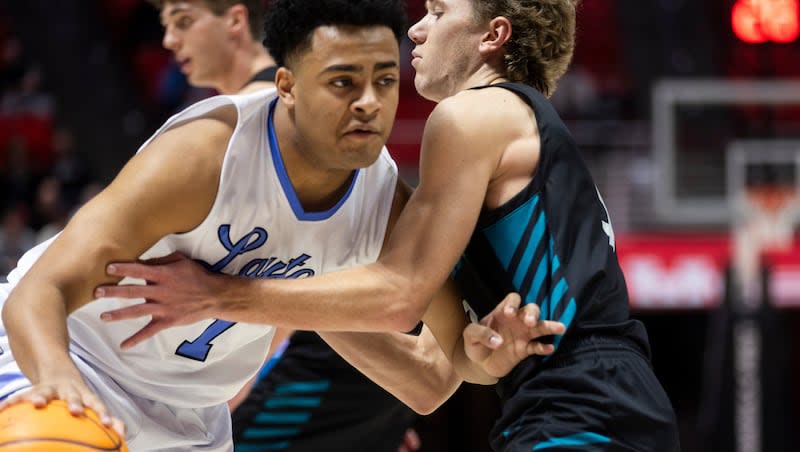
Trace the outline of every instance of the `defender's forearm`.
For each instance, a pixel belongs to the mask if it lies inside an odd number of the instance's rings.
[[[458,387],[461,381],[433,337],[424,327],[419,337],[400,333],[320,333],[324,340],[347,361],[369,378],[420,414],[428,414],[432,412],[448,399]]]
[[[381,271],[378,265],[374,264],[338,272],[322,274],[309,279],[293,280],[249,279],[220,276],[219,291],[208,298],[216,303],[209,315],[226,320],[273,324],[282,327],[301,330],[382,332],[411,330],[418,322],[427,308],[428,300],[420,297],[392,276]]]

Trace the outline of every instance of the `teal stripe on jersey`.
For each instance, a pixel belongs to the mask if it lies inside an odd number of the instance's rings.
[[[548,256],[551,260],[551,270],[550,275],[554,280],[556,277],[556,273],[560,266],[560,261],[555,253],[555,243],[553,237],[550,235],[549,242]],[[542,301],[540,317],[543,319],[552,320],[554,309],[551,305],[551,301],[549,297],[544,297]]]
[[[266,408],[282,408],[293,407],[316,408],[321,404],[321,397],[274,397],[265,401],[264,406]]]
[[[551,306],[550,309],[551,312],[555,313],[560,302],[564,295],[567,291],[568,287],[565,278],[562,277],[556,286],[552,291],[549,298]]]
[[[271,443],[260,443],[256,444],[238,443],[235,446],[235,452],[257,452],[279,450],[286,449],[289,445],[289,441],[281,441],[283,442]]]
[[[491,243],[498,258],[506,270],[508,270],[513,256],[522,239],[526,226],[532,217],[539,200],[539,195],[536,195],[502,219],[496,223],[486,228],[484,232]]]
[[[611,442],[610,438],[596,433],[587,432],[577,434],[558,438],[553,438],[546,441],[538,443],[532,450],[541,450],[549,448],[568,446],[584,446],[594,444],[606,444]]]
[[[547,273],[547,265],[548,263],[546,259],[541,259],[535,273],[531,288],[525,296],[524,304],[534,303],[537,300],[542,287],[543,282]],[[547,319],[547,310],[542,306],[541,313],[543,319]]]
[[[560,262],[557,255],[556,255],[554,250],[555,244],[554,239],[550,236],[549,251],[551,257],[552,255],[552,264],[551,275],[555,276],[556,272],[560,266]]]
[[[519,246],[524,246],[525,250],[514,273],[513,282],[514,287],[521,288],[523,281],[533,264],[533,260],[536,250],[544,235],[545,229],[545,216],[543,211],[539,216],[529,240],[526,244],[519,243]]]
[[[562,316],[557,320],[564,324],[567,329],[568,329],[575,315],[577,307],[574,298],[571,298]],[[553,345],[557,349],[563,337],[560,335],[555,337]]]
[[[277,385],[275,389],[275,393],[281,395],[302,393],[321,392],[327,391],[330,387],[330,380],[320,380],[322,381],[302,382],[296,382]]]
[[[261,412],[255,417],[254,422],[256,424],[301,424],[305,423],[310,419],[311,415],[310,413],[280,412]]]
[[[265,428],[251,427],[244,432],[243,437],[246,440],[259,440],[291,437],[295,436],[300,432],[300,428]]]

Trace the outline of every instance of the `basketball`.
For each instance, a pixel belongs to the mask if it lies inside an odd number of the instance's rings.
[[[123,439],[114,429],[104,426],[95,412],[87,408],[85,416],[74,416],[68,411],[66,402],[56,399],[43,408],[37,409],[30,403],[18,403],[10,406],[0,412],[0,452],[27,452],[31,451],[68,452],[109,451],[124,452],[128,451]]]

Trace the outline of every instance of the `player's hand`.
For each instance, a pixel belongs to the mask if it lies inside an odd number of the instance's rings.
[[[524,359],[532,355],[550,355],[554,350],[553,345],[540,342],[535,339],[547,336],[564,334],[566,327],[560,322],[540,320],[538,305],[531,303],[520,308],[520,295],[512,293],[497,305],[494,310],[477,323],[468,324],[463,333],[465,351],[466,355],[489,375],[498,378],[503,377]]]
[[[109,275],[142,279],[147,281],[147,285],[105,285],[95,288],[95,298],[112,297],[132,299],[137,298],[144,298],[147,302],[101,313],[101,319],[105,321],[117,321],[151,316],[150,322],[136,333],[122,342],[121,348],[130,348],[168,328],[193,323],[214,317],[215,304],[220,298],[215,295],[224,285],[223,279],[229,276],[209,272],[199,264],[179,253],[174,253],[164,257],[132,263],[112,263],[106,268]]]
[[[106,407],[97,396],[88,389],[81,377],[71,377],[61,377],[48,379],[37,384],[31,388],[17,393],[0,403],[0,411],[13,404],[25,402],[29,402],[38,408],[43,408],[51,401],[58,399],[66,402],[69,412],[76,417],[85,415],[84,408],[89,408],[96,412],[101,421],[105,426],[114,428],[124,439],[125,435],[125,427],[120,419],[110,416]]]
[[[421,446],[421,441],[418,434],[414,428],[408,428],[405,433],[403,440],[403,442],[399,447],[397,452],[413,452],[418,451]]]

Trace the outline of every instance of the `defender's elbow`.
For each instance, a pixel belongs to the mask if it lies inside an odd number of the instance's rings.
[[[392,320],[391,328],[395,331],[404,332],[412,331],[418,325],[427,309],[427,301],[411,295],[407,295],[398,299],[393,303],[391,316]]]

